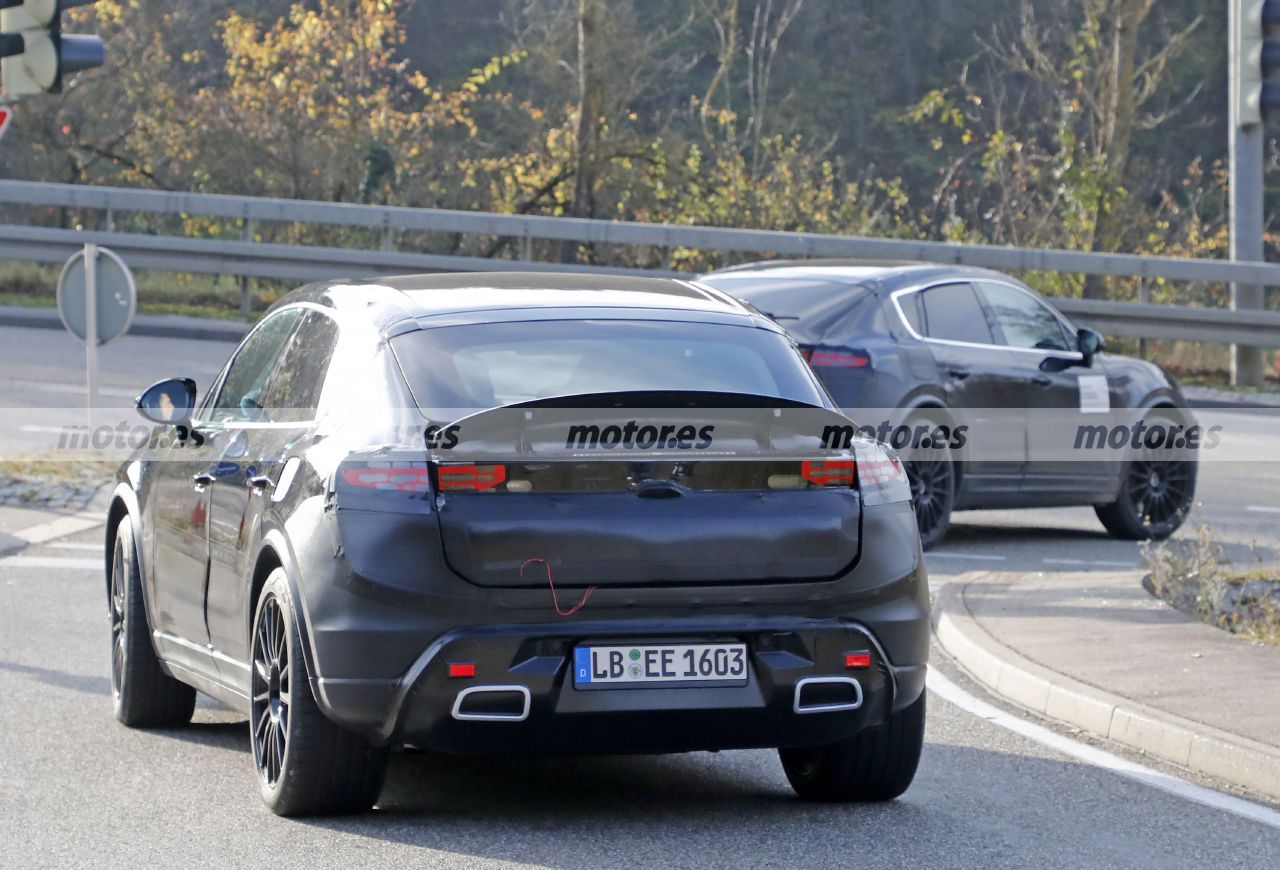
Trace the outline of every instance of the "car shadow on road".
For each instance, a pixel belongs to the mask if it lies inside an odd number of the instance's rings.
[[[97,676],[75,674],[60,670],[0,660],[0,670],[29,677],[52,687],[68,689],[94,695],[111,695],[111,682],[109,678]]]
[[[812,804],[793,796],[772,753],[762,752],[558,759],[473,760],[411,755],[394,760],[377,810],[357,817],[301,820],[318,828],[480,860],[509,861],[587,870],[605,866],[724,866],[907,865],[931,843],[950,843],[961,865],[1000,855],[1030,865],[1055,863],[1068,848],[1087,866],[1107,844],[1083,845],[1098,829],[1114,823],[1114,807],[1087,807],[1044,838],[1027,842],[1020,832],[1043,829],[1045,816],[1056,814],[1062,796],[1045,790],[1045,782],[1070,792],[1097,789],[1098,770],[1075,762],[931,741],[926,747],[915,784],[900,800],[880,804]],[[1135,782],[1135,824],[1159,800]],[[972,804],[975,781],[1005,784]]]

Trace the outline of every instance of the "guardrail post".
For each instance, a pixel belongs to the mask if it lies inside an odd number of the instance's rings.
[[[240,304],[240,312],[243,317],[249,317],[252,312],[252,279],[248,276],[241,276],[239,280],[241,297]],[[252,241],[256,222],[248,217],[242,220],[242,232],[241,237],[243,241]]]
[[[521,260],[525,262],[529,262],[533,260],[532,245],[532,239],[526,231],[520,238],[520,250],[519,255]]]
[[[394,248],[393,230],[390,224],[391,222],[390,216],[385,210],[382,217],[383,223],[381,238],[381,250],[384,252],[392,252]]]
[[[1150,290],[1145,276],[1140,276],[1138,286],[1138,300],[1139,304],[1148,304],[1150,301]],[[1148,340],[1144,338],[1139,338],[1139,356],[1145,360],[1148,355]]]

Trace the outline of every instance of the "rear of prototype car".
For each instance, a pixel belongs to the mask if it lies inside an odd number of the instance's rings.
[[[673,323],[614,315],[593,319],[571,316],[421,329],[394,337],[390,344],[425,420],[422,449],[355,451],[336,467],[328,497],[340,567],[333,582],[307,593],[315,694],[327,717],[380,746],[406,745],[456,753],[624,753],[778,747],[793,754],[787,771],[815,797],[891,797],[906,787],[915,764],[888,789],[832,792],[821,754],[921,710],[928,642],[927,587],[905,473],[891,452],[854,436],[850,421],[836,414],[785,336],[758,321]],[[332,547],[308,550],[316,571],[334,573]]]

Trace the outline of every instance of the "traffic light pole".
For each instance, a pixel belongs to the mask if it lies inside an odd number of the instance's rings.
[[[1232,0],[1229,6],[1229,171],[1230,256],[1235,261],[1264,261],[1264,106],[1270,102],[1271,94],[1267,85],[1269,61],[1273,56],[1266,45],[1268,24],[1273,24],[1278,5],[1276,0]],[[1264,378],[1264,357],[1261,347],[1231,345],[1231,380],[1234,385],[1262,386]],[[1240,310],[1265,308],[1265,292],[1262,286],[1232,284],[1230,290],[1230,308]]]
[[[1262,123],[1241,125],[1232,121],[1230,133],[1230,255],[1233,260],[1264,261],[1264,206],[1263,185],[1264,163],[1264,133]],[[1264,356],[1262,348],[1242,345],[1232,345],[1231,378],[1233,385],[1262,386],[1264,379]],[[1239,310],[1264,308],[1264,288],[1257,285],[1232,284],[1230,292],[1231,308]]]

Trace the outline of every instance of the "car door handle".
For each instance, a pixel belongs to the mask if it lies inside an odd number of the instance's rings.
[[[201,491],[215,483],[215,478],[211,473],[205,472],[194,474],[193,479],[194,488],[198,491]]]
[[[949,376],[958,380],[963,380],[969,377],[970,373],[967,369],[955,368],[949,368],[947,372]]]
[[[1053,382],[1051,378],[1043,375],[1037,375],[1032,378],[1030,382],[1039,387],[1046,388],[1052,385]]]
[[[256,475],[248,479],[248,483],[256,492],[261,493],[274,486],[274,482],[267,475]]]

